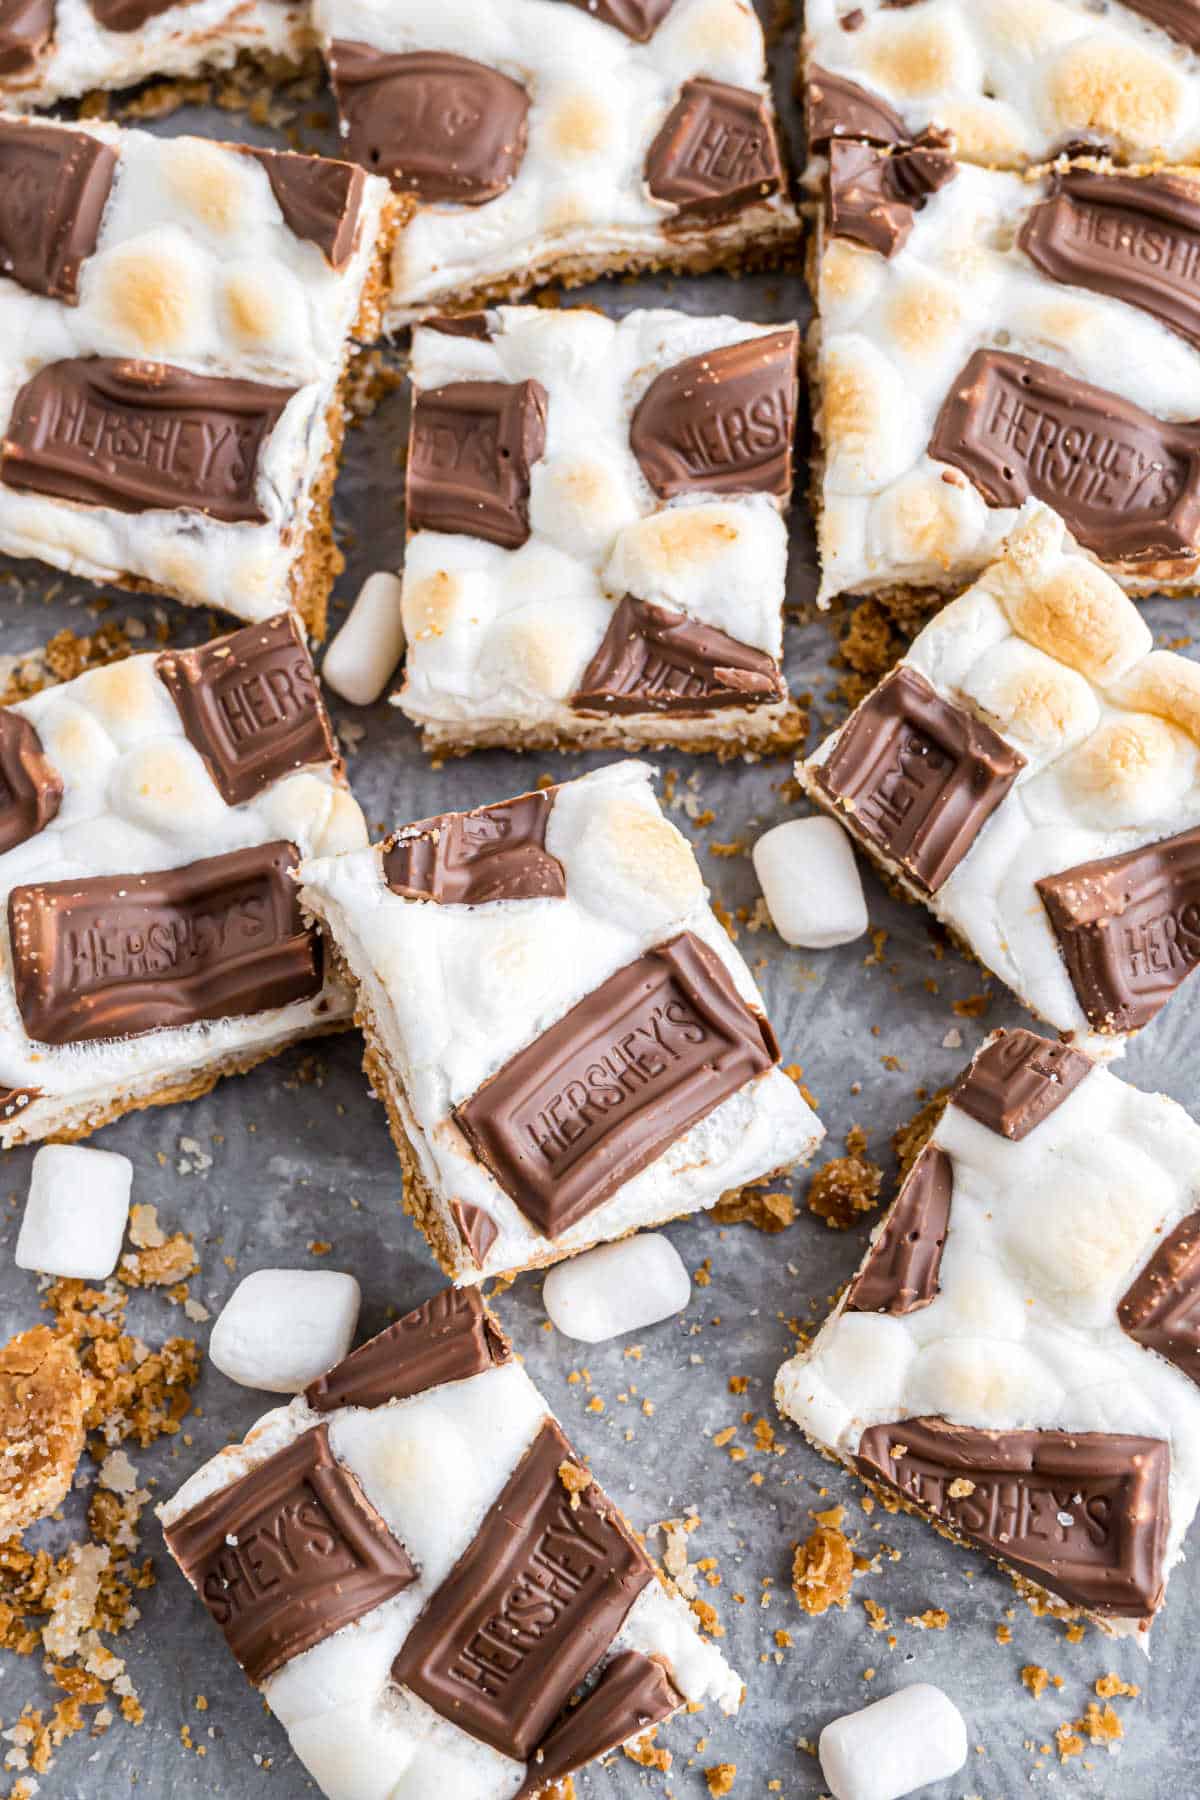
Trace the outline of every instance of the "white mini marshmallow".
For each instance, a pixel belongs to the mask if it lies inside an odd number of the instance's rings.
[[[691,1279],[676,1249],[662,1233],[644,1233],[602,1246],[555,1266],[546,1277],[543,1292],[544,1305],[554,1326],[567,1337],[594,1344],[657,1323],[685,1309],[691,1298]]]
[[[29,1193],[15,1253],[17,1266],[63,1277],[93,1280],[107,1278],[116,1267],[129,1210],[133,1166],[125,1155],[73,1145],[50,1145],[40,1148],[34,1157]]]
[[[370,705],[380,697],[406,646],[401,606],[403,588],[397,575],[378,571],[365,581],[351,611],[326,653],[320,673],[328,686],[354,705]]]
[[[753,864],[775,929],[783,940],[791,945],[822,949],[854,941],[867,931],[869,920],[861,880],[848,834],[832,818],[811,817],[784,822],[759,838],[752,851]]]
[[[361,1297],[358,1282],[351,1274],[328,1270],[266,1269],[253,1272],[240,1282],[213,1326],[209,1349],[210,1359],[221,1372],[239,1385],[276,1393],[297,1393],[347,1354],[355,1332]]]
[[[818,1753],[824,1778],[835,1800],[894,1800],[955,1774],[967,1758],[966,1728],[959,1710],[938,1687],[918,1682],[858,1711],[833,1720],[820,1734]]]

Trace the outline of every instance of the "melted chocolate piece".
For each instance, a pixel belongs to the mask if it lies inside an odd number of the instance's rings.
[[[930,197],[958,174],[958,166],[944,137],[930,132],[909,146],[897,147],[890,155],[867,144],[834,140],[829,144],[829,172],[826,189],[826,222],[830,235],[854,241],[888,258],[904,246],[911,234],[916,213],[922,210]]]
[[[1125,0],[1131,10],[1145,18],[1194,51],[1200,52],[1200,9],[1194,0]]]
[[[169,1549],[217,1624],[250,1680],[259,1684],[287,1662],[412,1584],[417,1573],[407,1552],[367,1500],[353,1476],[334,1459],[324,1424],[308,1431],[246,1475],[203,1500],[164,1531]]]
[[[459,533],[511,548],[519,548],[529,537],[528,505],[531,467],[545,453],[547,392],[538,381],[528,380],[521,382],[465,381],[418,393],[413,410],[406,490],[408,529]]]
[[[443,315],[422,321],[421,329],[434,331],[442,335],[488,342],[492,336],[492,324],[488,312],[483,310],[459,315]]]
[[[0,456],[0,477],[7,485],[81,503],[132,512],[161,509],[195,510],[224,522],[264,523],[267,517],[256,496],[258,458],[295,390],[235,379],[199,375],[165,364],[91,357],[68,359],[46,365],[18,391]]]
[[[10,1119],[18,1115],[31,1102],[41,1097],[42,1089],[28,1087],[18,1088],[6,1088],[0,1088],[0,1113],[6,1119]]]
[[[593,1686],[576,1705],[566,1709],[532,1756],[524,1781],[514,1800],[527,1800],[668,1718],[686,1703],[660,1663],[636,1651],[624,1651],[613,1657]]]
[[[1080,1005],[1094,1031],[1113,1033],[1137,1030],[1153,1018],[1200,961],[1200,828],[1193,829],[1124,854],[1080,864],[1036,882]]]
[[[860,1474],[883,1482],[921,1510],[1070,1603],[1117,1617],[1145,1618],[1160,1605],[1163,1588],[1163,1556],[1169,1519],[1169,1445],[1159,1439],[1103,1433],[977,1430],[929,1417],[873,1427],[863,1433],[855,1461]]]
[[[497,197],[512,185],[525,155],[530,97],[525,88],[497,70],[458,55],[436,52],[386,54],[364,43],[341,40],[332,43],[326,56],[350,155],[371,172],[387,177],[397,191],[416,194],[423,201],[477,206]]]
[[[383,874],[390,890],[407,898],[429,899],[443,905],[475,905],[504,900],[566,897],[565,873],[559,861],[545,849],[545,834],[554,802],[554,791],[540,791],[465,813],[443,814],[402,829],[383,848]]]
[[[155,670],[176,704],[187,737],[201,757],[224,801],[232,807],[247,801],[275,781],[307,765],[339,763],[339,756],[300,625],[293,614],[285,614],[260,625],[250,626],[196,649],[166,652],[156,657]]]
[[[21,715],[4,708],[0,712],[0,854],[4,854],[41,831],[58,813],[63,793],[63,779],[45,757],[39,737],[33,725]]]
[[[366,179],[362,169],[354,164],[305,154],[248,148],[244,151],[263,167],[286,225],[297,238],[314,243],[332,268],[339,271],[348,264],[356,247]]]
[[[1196,1384],[1200,1386],[1200,1211],[1194,1211],[1182,1220],[1161,1243],[1118,1304],[1117,1315],[1122,1328],[1136,1342],[1166,1358]]]
[[[1010,1141],[1019,1142],[1053,1113],[1086,1078],[1094,1066],[1088,1057],[1066,1045],[1040,1037],[1024,1028],[1002,1031],[976,1057],[952,1090],[952,1102],[986,1127]]]
[[[955,381],[939,415],[927,450],[930,456],[963,472],[991,506],[1018,508],[1031,494],[1057,510],[1079,543],[1107,562],[1191,556],[1200,542],[1200,422],[1168,423],[1106,390],[1081,381],[1049,365],[1008,352],[977,349]]]
[[[605,24],[615,28],[634,41],[642,43],[648,42],[671,9],[675,0],[569,0],[569,2]]]
[[[0,77],[18,77],[33,74],[43,51],[48,48],[53,38],[55,25],[55,0],[0,0]]]
[[[813,65],[806,90],[806,115],[809,149],[812,154],[824,153],[835,139],[858,139],[880,146],[909,143],[910,136],[897,112],[882,97],[846,78]]]
[[[827,761],[814,772],[817,783],[852,829],[894,862],[925,893],[936,893],[970,849],[989,818],[1006,797],[1026,759],[985,723],[940,697],[928,681],[914,669],[902,666],[889,675],[852,715]]]
[[[624,966],[523,1049],[452,1112],[477,1156],[542,1234],[552,1239],[586,1216],[733,1093],[772,1066],[779,1052],[768,1022],[742,1000],[722,962],[699,938],[687,931]]]
[[[571,1446],[556,1423],[547,1420],[451,1574],[431,1597],[393,1664],[391,1676],[465,1731],[515,1760],[528,1762],[577,1685],[604,1655],[638,1595],[654,1579],[651,1564],[614,1507],[593,1483],[573,1497],[558,1475],[563,1462],[576,1466]]]
[[[948,1230],[953,1188],[953,1164],[947,1153],[930,1143],[921,1152],[901,1188],[846,1298],[845,1310],[903,1315],[929,1306],[940,1290],[939,1269]]]
[[[81,265],[94,251],[118,160],[114,149],[89,134],[3,118],[0,122],[0,271],[33,293],[76,304]]]
[[[322,946],[315,928],[305,928],[291,871],[300,861],[294,844],[278,841],[226,853],[169,870],[16,886],[9,895],[8,914],[16,1002],[29,1037],[49,1044],[68,1044],[134,1036],[209,1020],[253,1014],[317,995],[323,983]]]
[[[475,1288],[446,1288],[357,1349],[306,1388],[305,1400],[319,1414],[345,1406],[373,1408],[411,1397],[448,1382],[464,1380],[510,1361],[512,1348]]]
[[[644,177],[651,197],[674,206],[686,219],[727,217],[757,204],[781,190],[784,184],[783,166],[767,95],[704,78],[685,81],[679,98],[647,152]]]
[[[602,641],[570,703],[575,712],[614,715],[653,713],[698,717],[716,709],[774,704],[786,699],[786,683],[773,657],[685,614],[627,596],[618,605]]]
[[[661,499],[694,493],[728,494],[764,492],[788,499],[792,484],[792,452],[798,395],[798,331],[788,328],[688,358],[664,371],[650,384],[637,406],[630,425],[630,446],[649,485]]]
[[[478,1269],[483,1267],[488,1253],[499,1236],[498,1228],[489,1214],[478,1206],[467,1202],[453,1201],[451,1205],[451,1211],[463,1241],[469,1250]]]
[[[119,33],[128,33],[139,29],[149,20],[169,10],[178,0],[89,0],[92,12],[103,29]]]

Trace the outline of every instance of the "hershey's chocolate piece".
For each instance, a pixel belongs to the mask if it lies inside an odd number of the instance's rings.
[[[150,19],[168,10],[178,0],[89,0],[91,9],[102,28],[113,32],[126,33],[138,30]]]
[[[574,1707],[568,1707],[532,1755],[524,1782],[513,1800],[528,1800],[669,1717],[686,1703],[660,1663],[636,1651],[623,1651],[612,1658],[593,1686]]]
[[[0,0],[0,77],[23,77],[34,72],[42,52],[50,45],[54,34],[56,9],[55,0]]]
[[[413,1396],[450,1381],[460,1381],[509,1362],[512,1347],[483,1302],[477,1288],[446,1288],[354,1351],[305,1390],[305,1400],[318,1414],[346,1406],[373,1408]]]
[[[499,1236],[498,1227],[488,1213],[478,1206],[468,1202],[452,1201],[451,1211],[461,1236],[471,1253],[477,1267],[483,1268],[488,1252]]]
[[[665,370],[646,389],[631,419],[630,445],[646,479],[656,494],[664,499],[697,492],[718,494],[765,492],[787,500],[792,487],[792,455],[798,392],[798,332],[791,327],[691,357]]]
[[[979,1122],[1010,1141],[1019,1142],[1053,1113],[1086,1078],[1094,1066],[1090,1058],[1065,1044],[1045,1039],[1023,1028],[1002,1031],[977,1056],[952,1089],[952,1102]]]
[[[684,83],[678,100],[651,145],[645,162],[645,179],[651,197],[674,206],[681,215],[715,218],[732,215],[764,200],[784,187],[783,165],[767,95],[708,79],[691,79]]]
[[[1026,759],[984,722],[941,697],[919,672],[903,665],[886,678],[851,716],[828,760],[815,771],[815,779],[854,830],[900,866],[906,875],[927,894],[936,892],[968,852],[985,824],[1007,795]]]
[[[1031,494],[1057,510],[1077,540],[1106,562],[1191,556],[1200,544],[1200,422],[1166,422],[1108,391],[1079,380],[1047,364],[1008,352],[983,349],[973,352],[942,406],[927,450],[931,458],[961,470],[992,506],[1018,508]]]
[[[346,132],[349,154],[371,172],[387,177],[396,190],[416,194],[422,201],[480,205],[497,197],[512,185],[525,155],[530,95],[523,86],[488,65],[446,52],[386,54],[363,42],[335,40],[327,53],[332,84]]]
[[[295,391],[246,380],[200,375],[167,364],[92,357],[67,359],[46,365],[17,392],[0,456],[0,478],[9,486],[125,512],[165,509],[196,510],[220,521],[262,523],[267,519],[256,494],[259,455]]]
[[[1158,26],[1172,37],[1195,51],[1200,52],[1200,13],[1195,0],[1125,0],[1131,10]]]
[[[1045,906],[1080,1006],[1095,1031],[1112,1033],[1136,1030],[1151,1020],[1200,962],[1200,828],[1193,829],[1118,856],[1080,864],[1035,883]]]
[[[322,943],[315,928],[305,928],[291,872],[300,856],[292,843],[275,840],[164,871],[15,886],[9,895],[8,914],[16,1001],[28,1035],[41,1043],[64,1044],[125,1037],[276,1008],[319,994],[323,976]]]
[[[422,329],[433,331],[443,335],[489,342],[492,336],[491,320],[487,311],[481,310],[457,315],[442,315],[422,321]]]
[[[693,933],[685,932],[621,968],[521,1051],[452,1112],[476,1154],[540,1232],[552,1239],[587,1215],[734,1092],[772,1066],[779,1052],[767,1020],[744,1003],[719,957]]]
[[[417,394],[413,409],[406,486],[407,523],[410,533],[423,529],[467,535],[509,548],[519,548],[529,537],[528,505],[531,467],[545,452],[548,396],[539,381],[462,381]]]
[[[560,1466],[576,1463],[570,1444],[556,1423],[548,1419],[448,1578],[432,1595],[392,1665],[393,1681],[412,1690],[439,1713],[504,1755],[528,1762],[578,1683],[603,1657],[639,1593],[654,1579],[651,1565],[615,1508],[594,1482],[573,1497],[560,1479]]]
[[[259,1683],[290,1660],[412,1584],[417,1574],[409,1555],[365,1497],[355,1478],[334,1459],[324,1424],[306,1432],[242,1478],[210,1495],[164,1531],[168,1546],[252,1682]]]
[[[355,164],[312,155],[246,147],[245,152],[265,170],[276,202],[292,235],[315,244],[332,268],[339,271],[348,264],[357,244],[360,214],[365,187],[365,172]]]
[[[4,854],[42,830],[58,813],[63,793],[63,779],[45,756],[36,730],[28,720],[6,708],[0,708],[0,854]]]
[[[779,666],[771,656],[685,614],[628,596],[617,605],[604,637],[570,702],[574,711],[608,714],[666,713],[676,716],[703,715],[715,709],[773,704],[786,699],[786,686]]]
[[[401,829],[383,848],[383,876],[390,890],[407,898],[429,899],[443,905],[474,905],[503,900],[566,897],[565,873],[560,862],[545,849],[546,830],[554,802],[554,791],[539,791],[464,813],[444,814]]]
[[[918,1508],[1072,1604],[1117,1617],[1144,1618],[1158,1608],[1163,1590],[1163,1556],[1169,1519],[1170,1446],[1160,1439],[1103,1433],[977,1430],[927,1416],[869,1428],[862,1436],[855,1461],[861,1475],[882,1480]]]
[[[196,649],[164,652],[157,657],[154,669],[176,703],[186,735],[203,760],[224,801],[232,807],[247,801],[269,784],[305,765],[339,762],[338,750],[300,626],[294,614],[285,614],[259,625],[252,625]]]
[[[826,224],[832,237],[853,240],[889,259],[910,237],[916,213],[923,209],[930,196],[954,178],[959,168],[944,136],[929,132],[910,145],[896,147],[890,154],[872,145],[835,139],[829,144],[829,170],[826,187]]]
[[[91,134],[9,119],[0,120],[0,274],[11,277],[28,291],[75,304],[81,265],[95,250],[102,218],[117,167],[117,153]]]
[[[1119,1302],[1116,1314],[1124,1331],[1138,1343],[1164,1357],[1200,1386],[1200,1210],[1185,1217],[1161,1243]]]
[[[825,153],[835,139],[859,139],[881,146],[907,143],[911,138],[898,113],[881,97],[845,77],[837,75],[814,65],[811,69],[806,91],[806,120],[810,154]]]
[[[644,43],[649,41],[672,7],[674,0],[569,0],[569,3],[587,12],[602,22],[615,28],[634,41]]]
[[[939,1146],[927,1144],[916,1160],[885,1219],[883,1225],[847,1295],[846,1310],[901,1315],[919,1310],[930,1304],[940,1291],[939,1269],[948,1230],[953,1188],[953,1163]]]

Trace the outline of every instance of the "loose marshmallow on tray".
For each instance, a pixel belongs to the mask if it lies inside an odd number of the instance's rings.
[[[378,572],[370,576],[361,589],[350,614],[327,651],[321,667],[322,680],[337,693],[355,705],[370,705],[381,696],[405,648],[402,606],[403,588],[398,578],[389,572]]]
[[[789,945],[823,949],[854,941],[866,932],[869,922],[864,892],[850,840],[841,826],[825,816],[788,821],[767,831],[753,846],[752,860],[775,930]]]
[[[1000,559],[924,628],[898,666],[796,772],[813,800],[832,813],[912,898],[919,900],[1039,1017],[1095,1055],[1120,1054],[1130,1034],[1149,1022],[1200,961],[1195,915],[1200,899],[1200,664],[1157,649],[1137,607],[1097,565],[1071,548],[1059,518],[1032,501],[1020,515]]]
[[[626,1522],[579,1460],[476,1291],[447,1290],[376,1337],[197,1471],[160,1511],[169,1549],[291,1740],[292,1747],[329,1800],[428,1800],[439,1793],[478,1800],[548,1800],[572,1772],[688,1706],[714,1700],[729,1714],[740,1705],[741,1682],[652,1563]],[[581,1684],[595,1677],[583,1698],[566,1710]]]
[[[447,1273],[460,1283],[552,1262],[630,1231],[714,1205],[722,1196],[809,1159],[824,1130],[778,1062],[779,1053],[751,975],[711,911],[691,847],[658,808],[646,764],[629,761],[514,799],[409,825],[370,850],[308,860],[300,871],[303,905],[321,920],[356,990],[371,1085],[383,1100],[404,1171],[405,1204]]]
[[[332,1270],[261,1269],[246,1276],[230,1296],[213,1326],[209,1347],[209,1359],[228,1379],[247,1387],[279,1393],[295,1393],[347,1354],[354,1336],[361,1299],[358,1281],[350,1274]]]
[[[789,193],[766,70],[763,31],[751,0],[487,0],[404,0],[316,0],[315,17],[340,111],[347,155],[390,180],[412,210],[396,241],[387,324],[391,329],[449,308],[518,295],[543,282],[570,284],[633,269],[734,269],[776,258],[798,240],[799,221]]]
[[[146,587],[256,621],[291,605],[318,636],[323,631],[327,596],[342,559],[332,540],[330,497],[343,430],[341,388],[353,334],[374,335],[393,204],[386,184],[340,162],[181,137],[168,140],[102,123],[59,124],[0,118],[0,430],[0,553],[33,557],[93,581]]]
[[[999,1560],[1034,1604],[1062,1616],[1087,1615],[1110,1635],[1134,1635],[1144,1645],[1200,1499],[1200,1371],[1192,1323],[1200,1296],[1200,1128],[1173,1100],[1131,1088],[1078,1051],[1020,1030],[994,1034],[969,1066],[876,1233],[858,1274],[808,1350],[782,1367],[775,1386],[778,1405],[814,1443],[884,1495],[931,1519],[944,1533]]]
[[[678,1252],[662,1233],[646,1232],[599,1247],[552,1268],[545,1280],[542,1297],[550,1320],[557,1330],[578,1341],[596,1343],[659,1323],[686,1308],[691,1297],[691,1280]]]
[[[194,1097],[292,1042],[349,1024],[352,996],[325,965],[319,932],[303,918],[291,872],[304,855],[353,849],[367,842],[363,817],[349,790],[298,621],[291,613],[190,650],[140,655],[91,671],[0,711],[0,899],[7,911],[0,982],[0,1145],[85,1133],[137,1106]]]
[[[897,1800],[956,1773],[966,1761],[968,1747],[964,1720],[956,1707],[938,1687],[916,1682],[856,1712],[835,1719],[822,1730],[817,1748],[821,1768],[834,1800]]]
[[[40,1147],[33,1160],[30,1187],[15,1252],[16,1265],[57,1276],[91,1280],[106,1280],[116,1266],[128,1218],[133,1169],[125,1155],[80,1146],[55,1144]]]
[[[395,702],[422,728],[424,746],[444,754],[497,744],[516,749],[679,744],[693,750],[775,750],[797,741],[804,729],[780,671],[787,549],[783,510],[790,499],[797,388],[798,330],[658,310],[631,313],[618,323],[589,309],[560,310],[498,308],[463,325],[446,322],[414,331],[411,373],[415,394],[407,476],[408,542],[404,575],[405,683]]]

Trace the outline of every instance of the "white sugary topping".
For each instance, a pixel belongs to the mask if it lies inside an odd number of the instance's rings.
[[[1200,418],[1200,359],[1194,346],[1137,306],[1051,280],[1014,243],[1022,221],[1048,188],[1015,175],[959,165],[957,174],[916,213],[907,243],[888,259],[849,240],[824,235],[820,265],[819,421],[825,458],[819,531],[823,568],[821,604],[844,591],[898,583],[950,588],[986,564],[1017,517],[1014,508],[991,507],[963,473],[931,458],[927,450],[940,411],[972,353],[984,347],[1034,359],[1123,398],[1165,421]],[[1139,577],[1134,566],[1117,575],[1134,592],[1162,587],[1157,570]],[[924,4],[880,16],[916,20],[935,7]]]
[[[1200,1128],[1167,1097],[1137,1091],[1100,1066],[1020,1141],[1011,1142],[951,1103],[932,1136],[953,1163],[953,1196],[937,1296],[929,1306],[902,1316],[839,1312],[823,1327],[809,1353],[783,1365],[775,1393],[781,1409],[820,1443],[850,1458],[869,1426],[935,1414],[974,1428],[1113,1432],[1162,1439],[1170,1444],[1170,1519],[1165,1568],[1176,1562],[1200,1495],[1200,1389],[1174,1365],[1130,1339],[1118,1323],[1116,1305],[1163,1239],[1196,1207],[1200,1186]]]
[[[283,777],[240,806],[227,805],[183,729],[179,713],[149,654],[128,658],[47,690],[8,709],[33,724],[47,758],[64,781],[60,810],[40,832],[0,857],[0,896],[4,901],[16,885],[162,870],[277,839],[291,840],[303,855],[352,849],[366,843],[366,827],[357,804],[330,764],[315,765]],[[39,1089],[42,1094],[19,1112],[23,1130],[52,1131],[58,1104],[118,1099],[139,1083],[218,1065],[221,1060],[319,1029],[351,1011],[348,993],[331,978],[315,998],[241,1017],[152,1032],[139,1037],[54,1046],[30,1040],[16,1007],[7,927],[0,979],[0,1087]],[[0,1138],[12,1118],[0,1116]]]
[[[73,125],[113,146],[120,158],[94,252],[82,265],[76,306],[30,292],[13,279],[0,279],[0,339],[11,351],[0,363],[0,417],[7,425],[17,391],[43,367],[61,359],[94,355],[165,363],[203,375],[249,379],[295,391],[259,456],[255,494],[266,523],[227,523],[181,508],[131,512],[64,501],[0,484],[0,550],[31,557],[99,582],[134,575],[188,603],[213,605],[250,622],[270,617],[287,602],[310,511],[312,486],[331,447],[326,423],[374,254],[387,184],[370,177],[364,198],[357,247],[341,272],[331,269],[317,244],[296,236],[283,217],[263,166],[235,148],[192,137],[166,140],[104,124]]]
[[[1003,556],[966,593],[943,609],[915,639],[902,665],[917,669],[944,698],[983,719],[1027,759],[1011,790],[943,885],[924,902],[1040,1017],[1096,1056],[1119,1054],[1126,1039],[1120,1034],[1091,1034],[1035,882],[1085,862],[1121,854],[1200,825],[1200,671],[1185,657],[1151,649],[1151,636],[1135,605],[1097,565],[1066,546],[1061,520],[1034,501],[1022,509]],[[802,771],[809,776],[830,757],[844,727],[825,740]],[[838,812],[852,830],[854,815]]]
[[[675,206],[651,198],[643,175],[646,155],[687,80],[700,77],[768,94],[762,28],[749,0],[678,0],[646,45],[560,0],[425,0],[316,0],[315,17],[321,41],[354,41],[385,53],[444,52],[483,64],[526,86],[531,96],[525,155],[509,189],[483,205],[424,204],[399,235],[393,261],[392,328],[436,311],[448,301],[516,278],[523,287],[580,261],[600,266],[630,258],[671,260],[697,243],[736,246],[763,232],[792,230],[797,216],[786,195],[775,194],[724,221],[679,218]]]
[[[486,1515],[549,1415],[544,1400],[517,1362],[375,1408],[344,1407],[318,1417],[301,1398],[263,1418],[243,1443],[217,1453],[158,1512],[168,1526],[323,1420],[328,1424],[331,1450],[407,1550],[418,1572],[412,1586],[294,1658],[263,1683],[263,1695],[288,1732],[293,1747],[330,1800],[428,1800],[432,1792],[459,1800],[509,1800],[521,1784],[524,1766],[477,1740],[391,1680],[391,1666],[424,1606],[475,1538]],[[654,1580],[635,1601],[613,1646],[663,1658],[677,1689],[692,1703],[714,1698],[729,1713],[740,1703],[741,1682],[712,1644],[703,1641],[688,1607]]]
[[[678,933],[691,930],[716,953],[745,1001],[762,1007],[749,970],[712,915],[691,848],[658,809],[646,764],[625,761],[559,787],[546,833],[546,848],[564,866],[566,898],[504,901],[469,907],[403,899],[385,886],[378,849],[306,862],[301,871],[303,901],[326,923],[360,987],[388,1066],[406,1094],[408,1132],[456,1242],[447,1204],[451,1199],[481,1207],[499,1231],[482,1272],[465,1257],[456,1279],[469,1282],[714,1204],[724,1192],[811,1154],[823,1130],[791,1081],[776,1067],[739,1089],[592,1212],[552,1241],[541,1236],[477,1158],[450,1116],[451,1109],[615,972]]]
[[[405,685],[396,702],[417,724],[462,727],[464,735],[504,725],[578,731],[582,719],[568,704],[625,594],[674,609],[780,658],[788,536],[775,501],[764,493],[722,498],[698,494],[664,505],[650,487],[630,447],[630,423],[638,404],[653,381],[680,361],[777,331],[725,317],[694,317],[668,311],[633,312],[618,323],[589,310],[553,312],[531,307],[496,309],[490,340],[474,340],[427,329],[415,330],[411,374],[418,393],[459,381],[539,381],[547,392],[546,450],[531,473],[530,540],[517,551],[458,534],[421,530],[409,542],[404,573],[404,622],[408,645]],[[733,708],[692,722],[705,737],[743,732],[746,712]],[[555,15],[572,16],[574,8],[559,4]]]
[[[1073,138],[1102,139],[1130,161],[1157,156],[1185,160],[1200,147],[1200,57],[1132,7],[1109,0],[1100,8],[1089,0],[925,0],[898,8],[884,0],[861,0],[854,10],[865,17],[857,30],[844,30],[840,20],[850,11],[842,0],[810,0],[805,12],[805,51],[809,64],[848,78],[889,103],[913,134],[932,123],[954,131],[961,156],[979,163],[1011,167],[1045,160]]]

